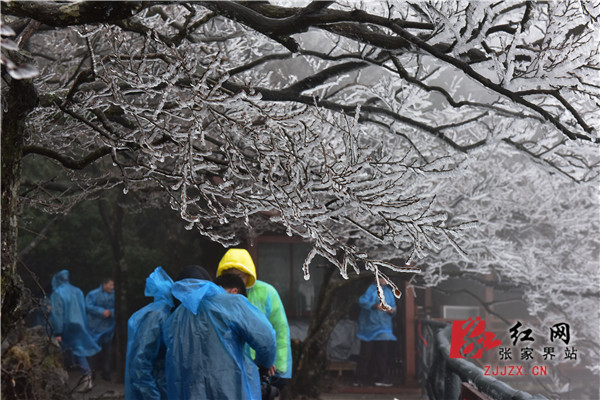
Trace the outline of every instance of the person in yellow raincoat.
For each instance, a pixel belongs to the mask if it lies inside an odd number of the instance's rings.
[[[240,276],[246,285],[248,301],[263,312],[275,330],[277,345],[277,354],[275,364],[270,368],[271,378],[271,384],[281,389],[292,376],[292,362],[289,327],[284,307],[277,291],[272,285],[257,279],[256,269],[251,256],[247,250],[239,248],[233,248],[228,250],[219,263],[217,271],[217,277],[223,274],[231,273]]]

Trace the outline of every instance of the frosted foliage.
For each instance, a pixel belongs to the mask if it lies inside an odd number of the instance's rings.
[[[435,285],[451,276],[457,265],[464,276],[490,274],[496,282],[524,288],[530,312],[543,322],[566,315],[597,349],[597,312],[592,312],[592,300],[598,298],[598,178],[600,157],[596,137],[600,121],[600,95],[597,9],[583,1],[548,2],[346,2],[273,2],[275,9],[258,2],[149,5],[131,19],[114,24],[81,25],[37,32],[27,43],[40,74],[34,81],[40,93],[40,105],[28,118],[28,151],[48,155],[37,148],[52,149],[61,164],[80,170],[67,176],[81,192],[52,196],[38,187],[27,192],[30,200],[47,209],[68,204],[120,184],[127,195],[161,193],[191,228],[226,246],[274,229],[310,241],[314,246],[302,268],[309,279],[312,259],[319,254],[337,267],[344,278],[365,269],[382,281],[390,271],[419,272],[416,285]],[[70,166],[68,161],[92,159],[93,167]]]
[[[417,256],[446,238],[447,232],[460,230],[462,226],[443,227],[444,214],[431,208],[433,196],[419,196],[398,192],[397,188],[414,186],[425,175],[445,174],[452,169],[445,161],[424,161],[409,147],[395,145],[390,148],[386,143],[395,140],[385,130],[362,126],[356,119],[318,107],[268,103],[260,101],[260,96],[245,91],[233,96],[219,86],[229,77],[223,69],[224,58],[219,46],[182,44],[174,50],[151,35],[134,37],[117,28],[94,30],[96,52],[105,56],[97,57],[96,84],[87,90],[80,90],[70,109],[70,114],[82,116],[90,110],[107,113],[117,108],[131,125],[131,130],[117,130],[109,120],[83,126],[77,119],[70,119],[57,134],[67,139],[60,150],[67,152],[73,147],[72,139],[78,141],[78,147],[98,144],[120,150],[137,148],[135,164],[115,153],[113,160],[125,176],[127,186],[156,181],[169,192],[173,208],[180,210],[182,218],[211,238],[226,245],[234,244],[238,238],[213,228],[213,224],[225,225],[238,221],[248,225],[250,216],[262,213],[271,214],[271,220],[282,225],[288,234],[303,237],[314,242],[316,252],[337,265],[343,276],[347,276],[347,267],[366,263],[368,270],[372,259],[345,243],[349,231],[363,232],[376,242],[411,248]],[[30,122],[32,129],[42,129],[55,114],[54,106],[37,112]],[[411,269],[384,263],[386,267],[401,271]],[[67,38],[69,46],[78,42],[77,34]],[[343,264],[336,258],[341,253],[349,260]],[[61,89],[48,84],[48,90],[60,93]],[[118,54],[133,54],[127,60]],[[48,64],[44,76],[54,67]],[[90,28],[83,28],[78,33],[87,32]],[[240,53],[245,48],[238,43]],[[185,57],[192,52],[196,57]]]
[[[599,352],[597,339],[600,325],[598,302],[600,243],[598,239],[600,216],[598,185],[573,185],[567,177],[557,178],[528,164],[528,160],[518,153],[506,158],[512,151],[507,145],[499,145],[487,159],[468,166],[469,171],[453,181],[453,185],[444,192],[445,198],[437,200],[453,204],[452,213],[480,221],[476,230],[469,231],[463,239],[469,243],[468,260],[457,258],[448,247],[435,254],[430,253],[422,260],[426,267],[417,281],[427,285],[435,285],[452,275],[450,267],[460,266],[461,273],[478,273],[490,271],[490,277],[500,285],[522,289],[530,315],[537,316],[541,332],[559,321],[568,321],[574,334],[573,341],[586,349],[588,360],[581,360],[591,367]]]

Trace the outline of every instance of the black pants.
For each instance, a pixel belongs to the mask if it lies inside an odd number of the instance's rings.
[[[371,380],[380,381],[388,379],[388,366],[389,354],[392,352],[394,341],[361,341],[360,351],[355,375],[356,379],[362,382],[366,382]]]
[[[111,371],[112,357],[112,341],[101,345],[101,351],[94,356],[93,362],[94,366],[94,370],[101,372],[103,378],[109,376]]]

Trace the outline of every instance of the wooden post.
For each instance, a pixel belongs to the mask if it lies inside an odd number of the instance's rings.
[[[474,386],[465,382],[461,382],[461,389],[460,396],[459,400],[489,400],[490,398],[477,390]]]
[[[428,287],[424,289],[424,312],[425,316],[432,317],[434,314],[433,303],[433,299],[432,288]]]
[[[414,289],[409,286],[409,282],[405,281],[404,286],[405,322],[406,329],[404,333],[405,335],[405,386],[410,387],[418,387],[416,379],[416,356],[415,327],[415,319],[416,311],[414,293]]]
[[[487,303],[493,302],[495,298],[494,289],[490,286],[486,285],[484,289],[484,301]],[[491,322],[498,317],[491,314],[485,309],[483,317],[486,321],[486,326],[488,330],[493,328],[492,327],[494,324]],[[484,358],[486,362],[494,362],[496,354],[490,351],[491,352],[484,352]],[[486,275],[485,280],[491,283],[494,279],[491,273]],[[493,310],[494,306],[490,304],[490,309]]]

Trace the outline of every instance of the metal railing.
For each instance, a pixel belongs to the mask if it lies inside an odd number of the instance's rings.
[[[430,400],[455,400],[465,398],[461,394],[461,385],[467,381],[486,397],[480,397],[481,399],[508,400],[547,400],[546,397],[517,390],[503,382],[489,376],[485,376],[482,369],[465,359],[450,358],[450,345],[451,325],[443,322],[428,320],[417,320],[417,328],[416,345],[418,354],[417,363],[417,379]]]

